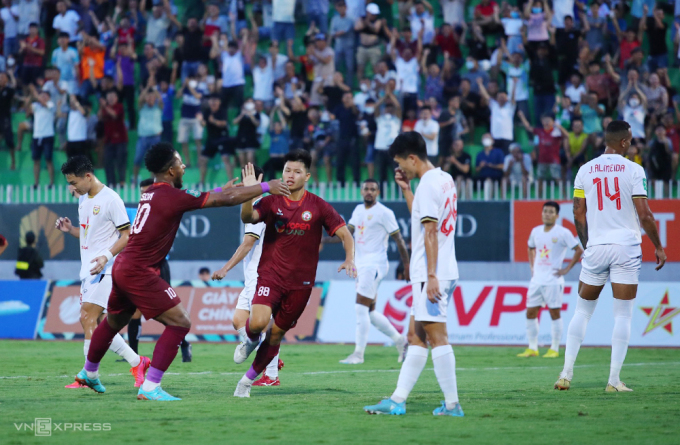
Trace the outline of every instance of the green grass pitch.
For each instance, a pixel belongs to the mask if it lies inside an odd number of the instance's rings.
[[[82,366],[82,342],[28,342],[0,341],[0,444],[52,443],[75,444],[256,444],[265,443],[288,444],[314,443],[433,444],[462,443],[478,444],[535,443],[564,444],[598,443],[635,444],[648,443],[667,444],[680,442],[680,349],[630,349],[621,377],[636,392],[625,394],[604,393],[609,370],[609,348],[582,348],[570,391],[560,392],[552,389],[564,359],[515,358],[521,347],[455,347],[459,392],[465,418],[433,417],[431,412],[443,399],[432,369],[431,358],[407,403],[406,416],[368,416],[361,408],[392,394],[399,371],[395,348],[368,346],[364,365],[350,366],[337,363],[354,349],[348,345],[283,345],[281,358],[287,363],[281,373],[281,388],[253,388],[250,399],[237,399],[232,396],[236,383],[248,366],[233,364],[234,344],[194,344],[194,362],[182,363],[178,356],[163,380],[163,387],[182,402],[159,403],[138,401],[127,364],[114,362],[118,357],[109,351],[100,368],[107,393],[63,389]],[[33,423],[35,418],[51,418],[53,423],[110,422],[111,431],[53,431],[51,437],[35,437],[33,431],[17,430],[21,423]],[[141,353],[151,355],[153,343],[141,343]]]

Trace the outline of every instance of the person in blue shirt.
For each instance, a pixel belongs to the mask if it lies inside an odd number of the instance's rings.
[[[482,135],[482,141],[484,148],[484,150],[478,153],[476,158],[475,167],[477,181],[483,182],[489,179],[495,182],[499,182],[503,176],[504,160],[504,155],[502,150],[494,147],[494,142],[492,137],[489,133]]]
[[[173,129],[174,111],[173,100],[175,96],[175,89],[173,85],[166,80],[161,80],[159,84],[161,97],[163,102],[162,119],[162,125],[163,129],[161,135],[161,141],[173,143]]]
[[[265,176],[269,180],[273,179],[282,172],[285,163],[284,156],[288,153],[290,144],[290,131],[288,128],[285,116],[279,107],[275,107],[271,112],[270,117],[271,129],[269,133],[270,139],[269,158],[263,168]]]

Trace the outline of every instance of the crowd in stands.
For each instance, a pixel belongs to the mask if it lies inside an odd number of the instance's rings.
[[[137,183],[146,150],[159,140],[175,142],[187,166],[197,166],[203,184],[211,158],[219,156],[230,179],[242,164],[255,161],[258,150],[269,150],[263,167],[268,178],[281,171],[283,156],[292,148],[305,148],[313,154],[313,181],[358,182],[367,175],[388,182],[394,166],[386,151],[399,132],[418,131],[425,139],[430,160],[459,179],[525,182],[570,180],[580,165],[604,152],[603,129],[612,118],[623,118],[632,125],[633,142],[627,157],[645,167],[651,180],[676,178],[680,148],[680,107],[668,71],[677,65],[680,36],[680,0],[519,0],[515,1],[417,0],[191,0],[3,0],[0,16],[4,31],[0,64],[0,126],[15,169],[14,153],[29,136],[37,185],[43,158],[54,184],[53,151],[65,149],[67,156],[86,154],[105,169],[107,184]],[[13,123],[12,115],[23,110],[27,119]],[[132,175],[127,169],[129,157],[134,160]]]

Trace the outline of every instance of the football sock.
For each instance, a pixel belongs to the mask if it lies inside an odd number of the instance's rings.
[[[178,352],[179,346],[190,329],[188,328],[177,326],[166,326],[155,346],[152,359],[151,364],[149,369],[154,368],[159,371],[165,372],[175,358]],[[147,379],[149,378],[147,374]]]
[[[86,359],[87,357],[90,345],[91,340],[89,339],[85,339],[84,342],[84,355]]]
[[[526,319],[526,328],[528,344],[528,348],[534,350],[538,350],[538,340],[539,324],[538,317],[534,319]]]
[[[279,353],[280,345],[270,345],[268,340],[261,343],[251,367],[246,374],[247,377],[254,380],[257,376],[263,372],[267,366]]]
[[[626,356],[630,337],[631,329],[632,315],[634,304],[634,300],[625,300],[613,299],[614,325],[612,339],[611,365],[610,370],[609,383],[616,387],[620,382],[620,371]]]
[[[88,373],[88,377],[92,378],[96,378],[99,364],[109,348],[114,338],[118,332],[109,326],[107,319],[105,318],[95,329],[91,338],[86,360],[85,369]]]
[[[453,409],[455,405],[459,401],[458,397],[456,377],[455,366],[455,356],[451,344],[432,348],[432,359],[434,367],[434,371],[438,382],[444,394],[447,409]]]
[[[277,352],[277,354],[270,362],[267,366],[265,372],[266,375],[273,380],[275,380],[278,376],[278,365],[279,355]]]
[[[399,403],[404,402],[413,388],[426,364],[428,353],[428,349],[420,346],[413,345],[409,347],[400,371],[397,387],[391,397],[394,402]]]
[[[246,322],[245,328],[246,336],[253,342],[259,341],[260,336],[260,332],[255,332],[251,331],[250,326],[250,320],[249,318]]]
[[[128,342],[132,350],[136,353],[138,353],[138,346],[139,338],[141,334],[141,319],[131,319],[128,325]]]
[[[142,390],[147,392],[152,391],[159,386],[163,376],[165,372],[151,366],[148,370],[145,380],[142,386]]]
[[[361,355],[363,357],[365,349],[367,344],[370,326],[369,307],[361,304],[355,304],[356,320],[356,327],[355,340],[356,344],[355,349],[355,354]]]
[[[124,359],[129,363],[131,367],[135,367],[139,365],[140,361],[140,357],[124,340],[120,334],[116,334],[113,340],[109,349]]]
[[[237,330],[239,337],[239,341],[241,342],[245,342],[247,337],[246,330],[245,326],[243,327],[242,327]]]
[[[560,319],[552,320],[551,327],[552,343],[551,348],[555,351],[559,351],[563,329],[563,322],[562,318],[558,318]]]
[[[389,337],[392,341],[397,342],[401,336],[395,328],[383,314],[378,312],[374,310],[370,312],[370,321],[380,332]]]
[[[565,364],[561,376],[570,380],[573,375],[573,367],[581,345],[585,336],[588,323],[594,311],[597,304],[597,300],[590,301],[578,296],[575,313],[569,325],[565,349]]]

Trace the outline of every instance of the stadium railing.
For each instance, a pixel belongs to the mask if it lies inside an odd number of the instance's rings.
[[[469,179],[465,181],[458,181],[457,186],[459,201],[502,201],[525,200],[571,200],[573,196],[573,184],[569,181],[534,181],[523,183],[512,182],[505,180],[495,182],[490,180],[482,182]],[[67,185],[44,186],[34,187],[30,185],[0,185],[0,204],[41,203],[47,204],[77,202],[69,193]],[[326,184],[312,185],[308,190],[328,201],[343,202],[356,202],[361,200],[360,187],[354,184],[347,183],[344,187],[337,183],[330,185]],[[666,182],[653,180],[649,182],[648,195],[650,199],[678,199],[680,195],[680,181],[674,180]],[[113,188],[126,203],[138,202],[140,197],[139,188],[130,184]],[[382,186],[381,200],[386,201],[403,201],[403,194],[393,181]],[[209,184],[202,186],[193,183],[185,188],[200,190],[210,190],[222,184]]]

